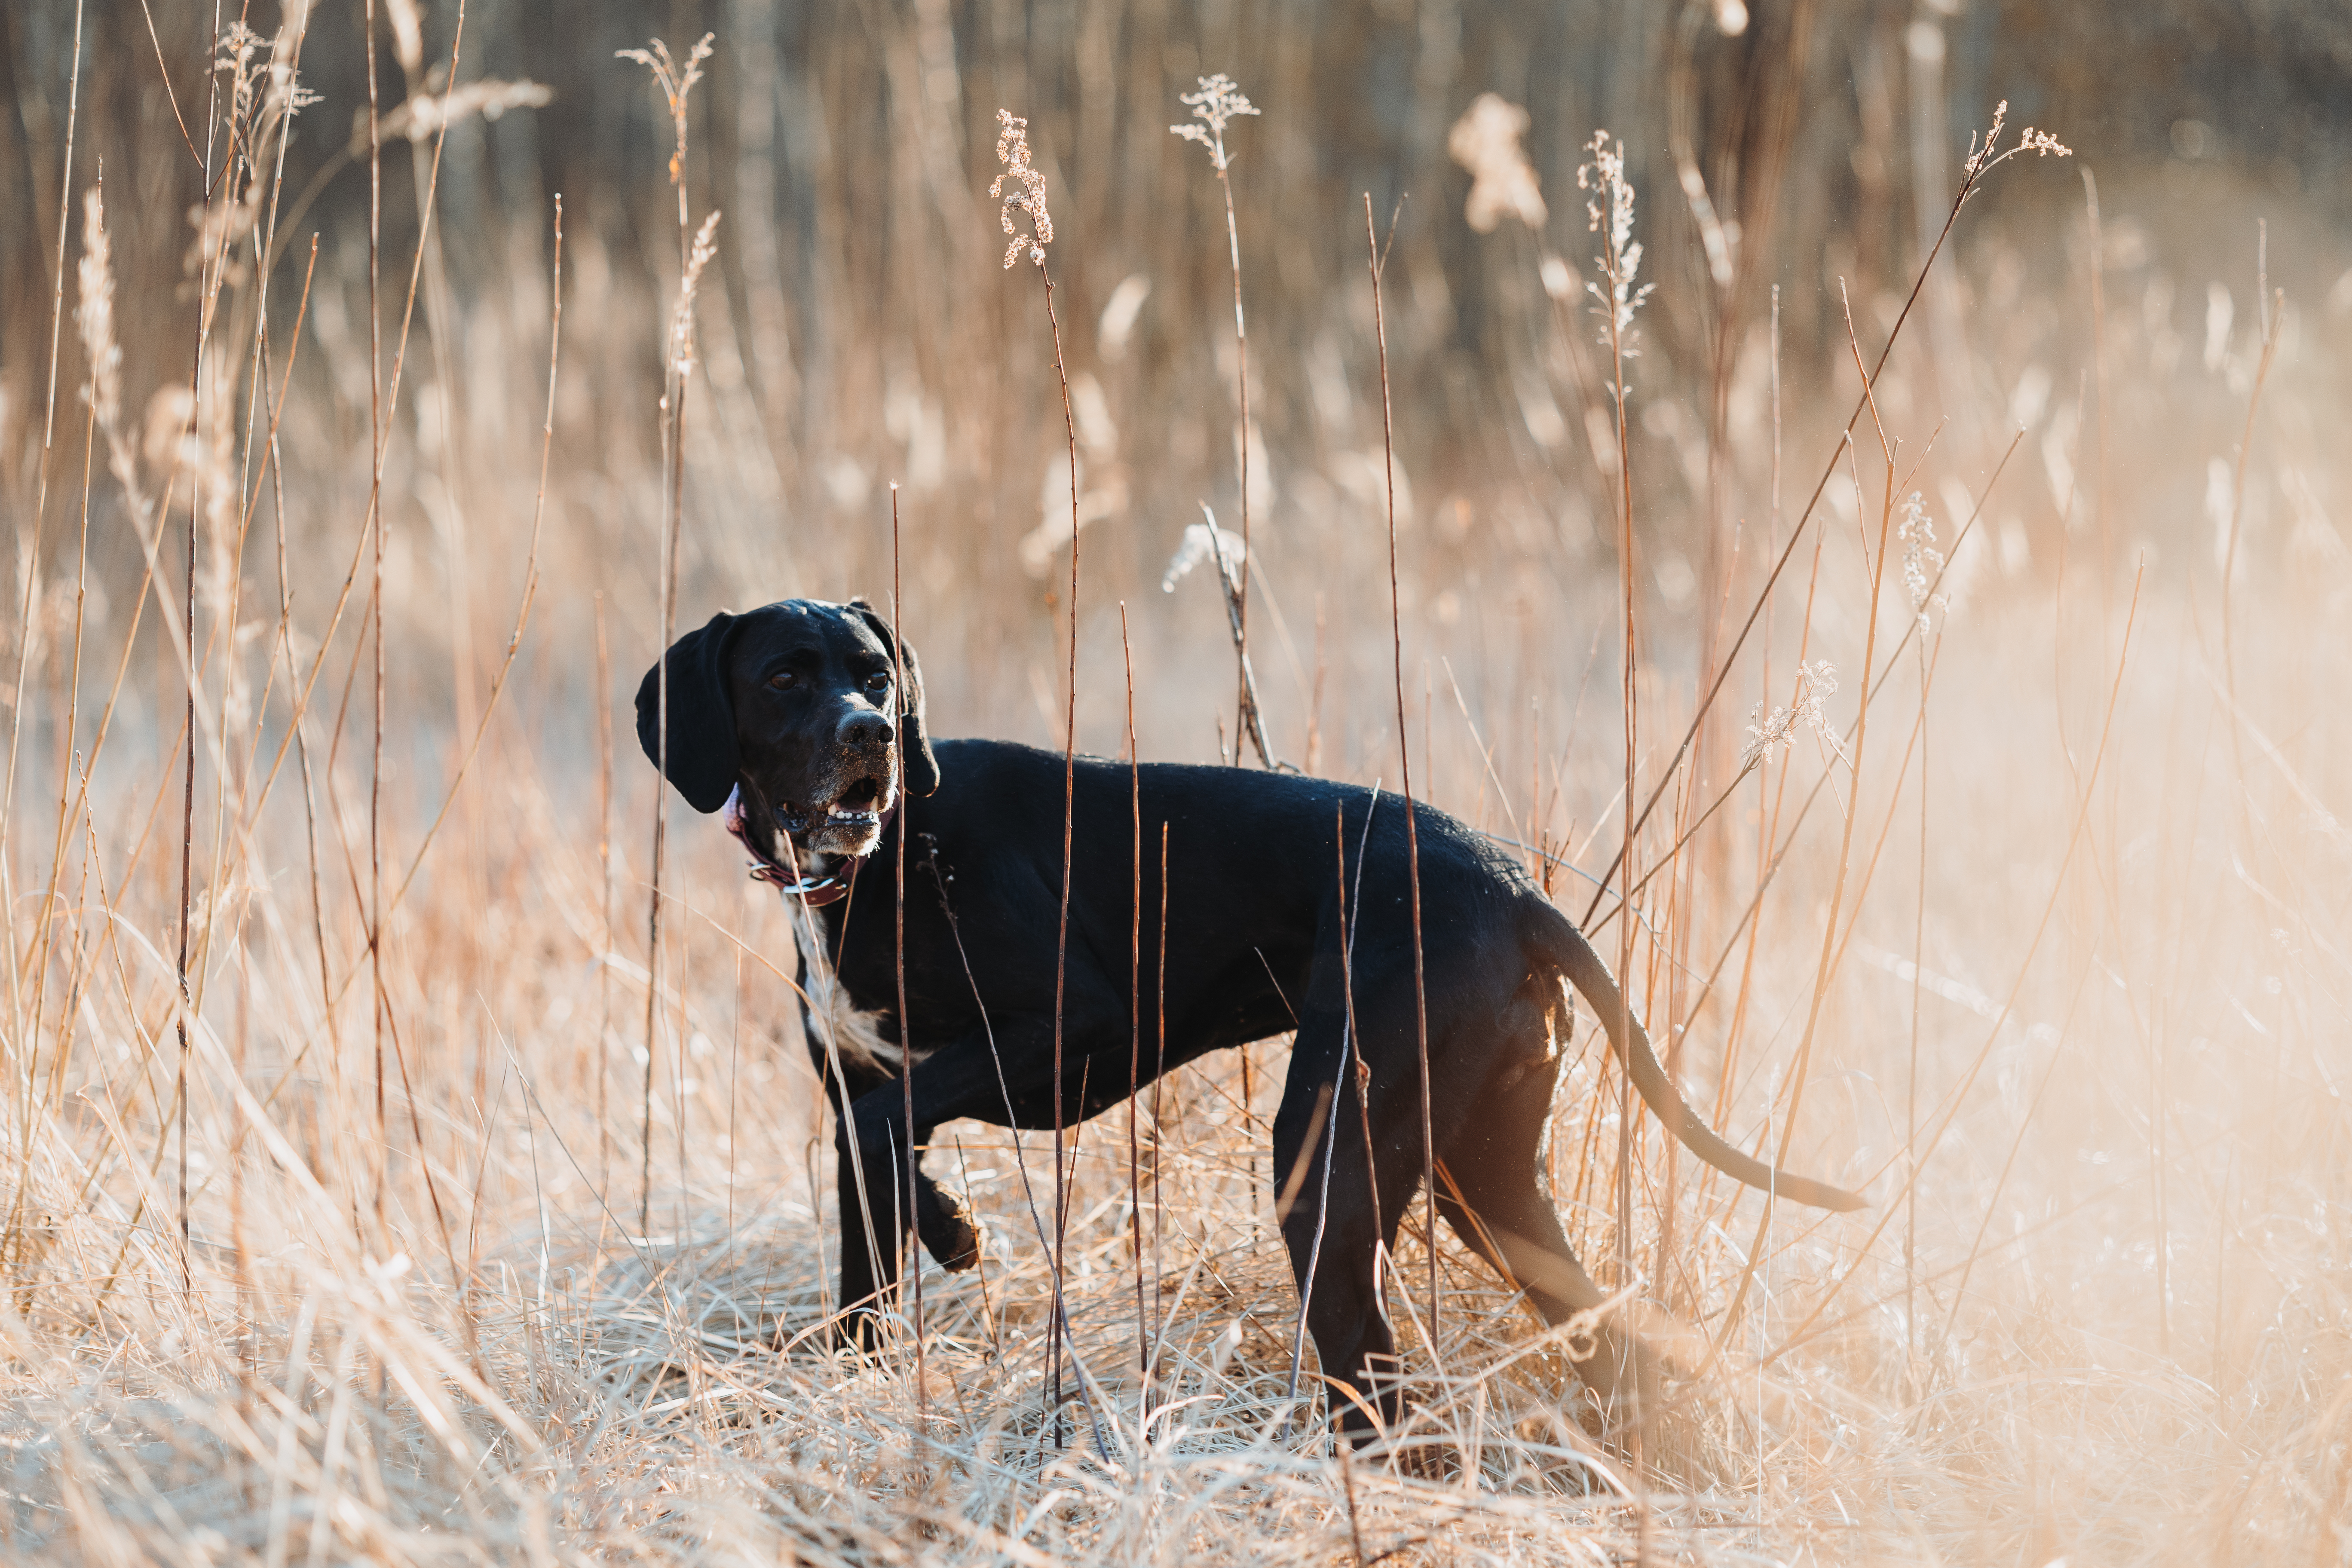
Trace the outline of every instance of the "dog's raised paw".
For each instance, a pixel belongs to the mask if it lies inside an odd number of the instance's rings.
[[[943,1213],[922,1227],[922,1239],[926,1249],[944,1270],[951,1273],[966,1271],[977,1266],[981,1259],[985,1232],[976,1216],[960,1197],[943,1194]]]

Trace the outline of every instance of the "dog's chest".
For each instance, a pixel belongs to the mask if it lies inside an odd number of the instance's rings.
[[[899,1044],[888,1037],[894,1032],[891,1009],[863,1007],[840,979],[833,964],[826,927],[795,920],[792,928],[801,954],[808,1005],[804,1014],[812,1047],[843,1068],[895,1077],[905,1054]],[[912,1058],[919,1065],[937,1048],[937,1044],[917,1041]]]

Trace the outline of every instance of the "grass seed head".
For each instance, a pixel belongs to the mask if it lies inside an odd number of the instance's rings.
[[[1493,233],[1506,216],[1517,217],[1531,230],[1539,232],[1548,219],[1548,209],[1540,193],[1538,176],[1519,143],[1532,121],[1528,110],[1491,92],[1480,95],[1449,132],[1448,151],[1453,159],[1470,173],[1474,182],[1465,204],[1465,219],[1480,234]]]
[[[461,85],[438,95],[427,92],[412,95],[383,120],[382,133],[384,138],[402,137],[419,143],[431,140],[436,134],[478,114],[486,121],[497,121],[509,109],[543,106],[552,100],[551,89],[529,79],[510,81],[486,79]],[[635,56],[644,51],[627,51]]]
[[[1586,285],[1598,304],[1593,312],[1604,321],[1598,340],[1604,348],[1615,344],[1622,357],[1634,357],[1630,333],[1638,310],[1655,286],[1636,282],[1643,253],[1642,245],[1633,237],[1636,202],[1635,191],[1626,175],[1622,142],[1612,143],[1606,130],[1597,130],[1585,149],[1591,160],[1578,167],[1578,189],[1587,192],[1588,231],[1604,235],[1603,250],[1594,259],[1609,287],[1605,291],[1598,282]]]
[[[1948,608],[1948,596],[1932,592],[1932,584],[1948,562],[1945,553],[1935,548],[1936,534],[1932,518],[1926,512],[1921,493],[1914,490],[1905,501],[1897,536],[1903,549],[1903,571],[1906,592],[1922,637],[1931,631],[1930,612],[1937,608]]]
[[[110,431],[116,426],[120,415],[122,353],[114,329],[114,283],[110,242],[105,224],[101,188],[93,185],[84,195],[85,239],[78,273],[79,293],[74,317],[90,370],[89,399],[99,423]]]
[[[681,283],[670,334],[671,371],[680,381],[691,374],[697,362],[693,307],[701,274],[715,254],[715,232],[722,216],[715,210],[705,218],[695,237]]]
[[[1173,593],[1178,583],[1211,556],[1213,547],[1219,559],[1220,568],[1229,578],[1236,574],[1244,553],[1244,542],[1238,533],[1217,527],[1212,521],[1189,525],[1162,577],[1162,593]]]
[[[1001,200],[1000,221],[1003,234],[1012,237],[1002,265],[1009,270],[1025,249],[1033,264],[1043,267],[1045,258],[1044,247],[1055,238],[1047,205],[1045,176],[1034,168],[1026,138],[1026,120],[1000,108],[998,117],[1002,130],[995,152],[1005,167],[990,185],[990,196]],[[1023,233],[1013,216],[1017,209],[1034,225],[1034,236]],[[1019,187],[1009,196],[1004,187],[1009,179]]]
[[[415,0],[387,0],[386,11],[394,37],[395,52],[404,73],[413,79],[419,70],[423,61],[423,40],[421,16]]]
[[[1791,747],[1797,728],[1809,729],[1832,754],[1851,766],[1853,762],[1825,710],[1824,701],[1839,689],[1834,666],[1827,659],[1797,665],[1797,691],[1791,704],[1777,708],[1765,719],[1760,702],[1751,712],[1751,723],[1746,728],[1749,737],[1738,760],[1738,773],[1744,773],[1767,759],[1772,746]]]
[[[2005,150],[1999,149],[2009,105],[2005,99],[1997,104],[1991,122],[1979,145],[1976,133],[1971,132],[1969,154],[1963,166],[1961,200],[1972,193],[1979,181],[1992,168],[2020,154],[2032,153],[2040,156],[2072,156],[2072,151],[2051,133],[2029,126],[2024,129],[2018,143]]]
[[[673,185],[683,182],[684,156],[688,140],[687,104],[692,89],[702,79],[701,65],[713,52],[715,34],[707,33],[695,45],[682,68],[675,61],[662,38],[651,39],[649,48],[616,50],[616,58],[631,60],[648,68],[664,96],[673,124],[675,148],[668,168]]]
[[[1180,94],[1180,101],[1191,107],[1195,121],[1170,126],[1173,134],[1208,148],[1213,168],[1222,175],[1229,166],[1229,156],[1223,142],[1224,129],[1232,119],[1262,113],[1238,89],[1237,84],[1221,72],[1213,76],[1196,78],[1200,89],[1194,93]]]

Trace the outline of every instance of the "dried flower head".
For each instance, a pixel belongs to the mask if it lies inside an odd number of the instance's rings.
[[[240,247],[257,225],[268,181],[264,177],[268,143],[281,136],[288,121],[303,108],[318,101],[317,95],[300,85],[291,64],[299,30],[282,31],[274,44],[241,22],[225,28],[215,47],[214,70],[226,80],[226,90],[220,98],[228,141],[226,172],[206,200],[189,208],[189,220],[197,234],[184,259],[186,275],[211,287],[243,279],[244,268],[238,258]]]
[[[236,537],[238,487],[231,462],[235,437],[235,400],[214,394],[200,402],[185,384],[166,384],[150,395],[141,445],[148,473],[158,476],[167,495],[190,500],[201,519],[194,585],[197,602],[214,616],[223,616],[230,607],[236,570],[233,546]],[[216,386],[217,354],[205,374],[206,385]]]
[[[486,79],[459,86],[439,95],[425,92],[411,95],[382,121],[380,134],[384,138],[403,137],[420,143],[477,114],[486,121],[497,121],[508,109],[545,106],[552,98],[548,87],[528,79],[510,81]]]
[[[1172,125],[1170,131],[1179,137],[1208,148],[1213,167],[1221,175],[1229,168],[1229,158],[1223,141],[1224,129],[1232,119],[1262,113],[1238,89],[1237,84],[1222,73],[1197,79],[1199,91],[1180,95],[1180,101],[1191,107],[1195,122]]]
[[[1604,321],[1599,342],[1606,348],[1614,345],[1622,357],[1634,357],[1629,337],[1636,311],[1655,286],[1635,284],[1643,247],[1632,237],[1635,213],[1635,192],[1626,176],[1622,142],[1612,143],[1606,131],[1596,131],[1585,149],[1591,160],[1578,167],[1578,189],[1587,192],[1588,231],[1604,235],[1604,249],[1594,260],[1609,287],[1605,292],[1599,282],[1586,285],[1597,303],[1594,313]]]
[[[107,447],[110,470],[127,495],[134,518],[143,529],[149,514],[138,458],[121,416],[121,354],[114,317],[115,281],[100,186],[86,192],[84,205],[84,252],[79,264],[76,322],[90,368],[89,404]]]
[[[74,317],[90,370],[89,401],[100,424],[111,432],[117,422],[120,410],[122,353],[114,330],[114,282],[110,260],[110,242],[105,226],[101,190],[94,186],[84,195],[85,239],[78,271],[79,291]]]
[[[675,61],[662,38],[652,38],[649,49],[626,49],[616,52],[616,57],[646,66],[663,92],[674,129],[674,152],[668,167],[673,185],[683,183],[684,157],[688,141],[687,105],[691,90],[701,79],[701,63],[713,53],[714,34],[707,33],[691,49],[688,59],[682,68]]]
[[[1750,738],[1739,755],[1737,767],[1742,775],[1767,759],[1772,746],[1790,747],[1797,727],[1808,728],[1832,753],[1851,766],[1851,760],[1822,704],[1837,690],[1834,666],[1823,659],[1811,666],[1799,662],[1795,700],[1790,705],[1777,708],[1765,719],[1760,702],[1751,712],[1752,721],[1746,731]]]
[[[1465,220],[1480,234],[1492,233],[1506,216],[1516,216],[1531,230],[1539,231],[1549,217],[1537,176],[1519,142],[1532,121],[1528,110],[1490,92],[1480,95],[1449,132],[1448,153],[1473,175],[1473,184],[1465,205]]]
[[[261,81],[254,65],[265,43],[259,34],[241,21],[226,27],[215,43],[214,72],[229,79],[226,104],[233,142],[243,140],[240,134],[249,123],[257,103]]]
[[[413,79],[421,68],[423,59],[423,39],[421,17],[415,0],[387,0],[386,11],[394,37],[395,52],[404,73]]]
[[[696,235],[682,279],[670,333],[670,371],[680,381],[690,375],[697,363],[693,307],[701,274],[715,254],[714,236],[721,216],[715,210],[708,216]]]
[[[1173,593],[1178,583],[1214,553],[1220,573],[1229,583],[1236,579],[1244,555],[1244,545],[1240,534],[1220,528],[1212,521],[1189,525],[1162,577],[1162,593]]]
[[[1053,225],[1047,209],[1045,176],[1033,167],[1026,135],[1026,121],[1001,108],[998,113],[1001,129],[996,153],[1004,167],[989,187],[991,197],[1001,199],[1000,222],[1003,233],[1011,238],[1002,265],[1009,270],[1026,248],[1029,260],[1042,268],[1046,258],[1043,247],[1054,239]],[[1017,209],[1034,225],[1034,237],[1024,233],[1013,217]],[[1019,187],[1010,195],[1005,195],[1004,186],[1009,179]]]
[[[2029,126],[2024,129],[2018,143],[2005,150],[1998,150],[2009,105],[2004,99],[1998,103],[1990,125],[1980,144],[1972,132],[1969,156],[1964,163],[1960,200],[1965,201],[1987,172],[2011,158],[2028,153],[2042,156],[2072,156],[2072,151],[2050,133]]]
[[[1922,495],[1915,490],[1906,500],[1897,535],[1903,550],[1903,573],[1907,594],[1922,637],[1931,632],[1930,610],[1948,607],[1948,597],[1933,592],[1933,584],[1946,565],[1947,556],[1934,547],[1936,536],[1932,518],[1925,511]]]

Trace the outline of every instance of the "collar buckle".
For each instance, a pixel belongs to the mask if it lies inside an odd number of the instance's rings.
[[[751,879],[772,884],[786,900],[797,898],[808,908],[822,908],[848,897],[857,871],[866,857],[847,858],[840,869],[824,877],[803,877],[753,847],[745,835],[741,790],[739,783],[721,809],[721,823],[751,857],[749,872]],[[896,809],[882,817],[886,826]]]

